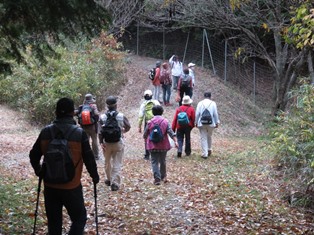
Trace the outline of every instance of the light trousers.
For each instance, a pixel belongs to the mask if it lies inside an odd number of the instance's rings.
[[[202,156],[207,157],[208,157],[208,151],[211,150],[212,150],[212,136],[214,128],[208,125],[203,125],[198,127],[200,134],[201,146],[202,152]]]
[[[161,100],[159,98],[160,95],[161,85],[154,85],[153,95],[153,99],[157,100],[157,101]]]
[[[115,143],[106,143],[106,148],[104,152],[105,164],[105,171],[107,179],[110,180],[111,184],[116,184],[114,185],[120,186],[121,182],[121,175],[122,165],[124,153],[124,143],[122,139],[119,142]]]

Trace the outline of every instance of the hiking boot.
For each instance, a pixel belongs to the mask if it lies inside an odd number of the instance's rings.
[[[178,152],[177,155],[178,158],[181,158],[182,157],[182,153],[180,152]]]
[[[162,179],[160,180],[164,182],[164,183],[168,183],[168,181],[166,177],[165,177]]]
[[[115,184],[112,184],[111,187],[111,191],[117,191],[119,188],[119,186]]]
[[[154,181],[154,185],[160,185],[161,184],[161,180],[159,179],[155,179]]]
[[[190,153],[186,153],[186,156],[190,156],[192,154]]]
[[[110,180],[106,179],[108,180],[105,180],[105,184],[106,186],[110,186],[111,184]]]
[[[208,156],[210,156],[212,152],[212,150],[208,150]]]
[[[201,156],[203,159],[207,159],[209,157],[204,155],[203,155]]]
[[[143,159],[146,160],[150,160],[150,157],[146,155],[145,154]]]

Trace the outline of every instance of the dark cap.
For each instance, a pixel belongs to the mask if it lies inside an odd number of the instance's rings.
[[[92,94],[86,94],[85,96],[85,100],[89,100],[88,101],[93,99],[93,98]]]
[[[204,97],[209,98],[211,98],[211,92],[205,92],[204,95]]]
[[[184,68],[183,73],[185,74],[189,74],[189,69],[188,68]]]
[[[117,98],[113,96],[109,96],[108,98],[107,96],[106,103],[109,107],[110,106],[115,105],[117,102]]]
[[[72,99],[68,98],[62,98],[58,100],[56,107],[56,113],[57,117],[62,117],[70,115],[74,112],[74,101]]]

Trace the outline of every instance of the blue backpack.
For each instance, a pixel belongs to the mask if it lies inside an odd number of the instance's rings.
[[[152,142],[157,143],[161,142],[163,140],[164,136],[162,131],[160,127],[160,124],[165,120],[163,120],[159,123],[154,123],[154,125],[150,133],[149,138]]]
[[[188,116],[186,112],[188,110],[189,106],[188,106],[185,111],[182,111],[179,107],[179,111],[180,111],[177,116],[177,120],[179,125],[184,126],[184,125],[188,125],[190,121],[189,120]]]

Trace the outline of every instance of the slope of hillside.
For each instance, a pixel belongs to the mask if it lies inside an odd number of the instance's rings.
[[[196,84],[193,91],[193,105],[195,108],[197,104],[203,97],[203,93],[206,91],[212,91],[212,99],[217,103],[221,124],[220,128],[217,130],[216,135],[221,136],[244,136],[259,135],[264,131],[263,123],[269,118],[270,110],[263,110],[253,104],[247,97],[243,96],[237,91],[231,87],[225,86],[223,80],[211,74],[210,71],[207,71],[199,67],[196,67]],[[136,56],[131,56],[129,62],[129,67],[127,71],[129,82],[120,95],[121,101],[120,109],[122,109],[129,113],[130,108],[135,111],[135,115],[141,101],[144,89],[154,89],[147,75],[150,68],[154,67],[156,59]],[[172,93],[172,107],[166,107],[165,116],[171,120],[174,110],[177,105],[174,101],[174,93]]]

